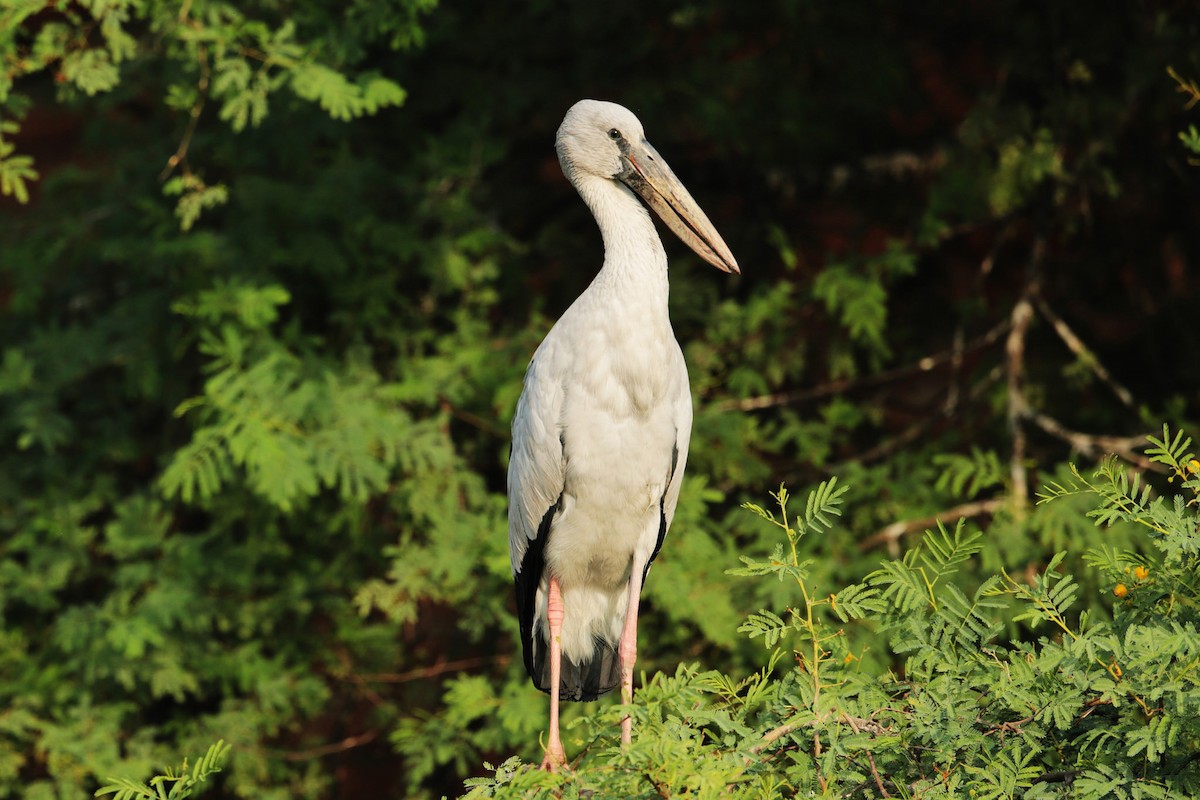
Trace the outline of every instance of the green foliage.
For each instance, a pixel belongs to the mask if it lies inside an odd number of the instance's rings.
[[[836,314],[848,332],[852,342],[862,345],[879,357],[891,354],[884,337],[887,324],[887,298],[886,281],[910,275],[915,271],[915,259],[900,242],[892,241],[882,255],[868,259],[858,269],[846,264],[832,264],[820,273],[813,282],[812,291],[815,298],[822,301],[831,314]]]
[[[197,786],[208,780],[210,776],[221,771],[226,756],[231,746],[221,741],[214,744],[191,767],[185,758],[178,771],[168,769],[162,774],[151,779],[148,784],[121,778],[109,778],[114,782],[95,791],[96,798],[111,794],[114,800],[137,800],[142,797],[151,800],[182,800],[194,794]]]
[[[878,796],[1149,796],[1190,792],[1193,540],[1187,448],[1175,434],[1197,416],[1191,100],[1162,70],[1173,63],[1183,90],[1200,71],[1188,4],[1133,6],[1106,16],[1083,4],[960,4],[934,13],[918,4],[687,3],[441,4],[428,0],[269,3],[8,0],[0,8],[0,309],[0,797],[81,797],[113,775],[143,776],[220,738],[233,743],[219,786],[223,797],[265,800],[454,795],[472,776],[474,792]],[[602,256],[593,223],[555,164],[551,139],[563,111],[584,93],[627,104],[730,244],[745,274],[720,277],[669,237],[672,322],[688,363],[696,414],[677,519],[643,590],[637,744],[615,747],[615,704],[570,705],[563,723],[577,775],[543,776],[517,766],[540,759],[546,700],[530,687],[519,660],[505,529],[507,431],[528,359],[552,322],[591,280]],[[739,510],[779,484],[820,488],[809,506]],[[1147,452],[1139,434],[1165,420],[1173,433]],[[1030,505],[1040,486],[1061,497]]]
[[[934,457],[934,464],[943,468],[942,474],[938,477],[936,486],[954,496],[968,498],[975,497],[985,490],[1003,487],[1006,477],[1006,466],[1002,464],[999,454],[993,451],[983,451],[974,446],[968,454],[940,454]]]
[[[172,177],[163,186],[163,194],[169,196],[181,196],[175,208],[180,221],[180,227],[185,231],[190,230],[204,211],[228,203],[228,188],[223,185],[208,186],[194,174]]]
[[[832,480],[814,490],[795,529],[789,523],[787,490],[773,494],[779,511],[746,507],[784,532],[785,539],[769,562],[751,561],[735,574],[762,580],[773,574],[795,581],[790,620],[767,609],[750,615],[740,631],[773,646],[795,632],[789,660],[777,649],[760,671],[740,679],[683,665],[672,678],[656,674],[635,698],[636,741],[626,748],[612,742],[618,711],[603,711],[573,726],[569,738],[585,747],[564,776],[541,776],[509,760],[493,777],[473,782],[467,797],[519,797],[535,786],[562,796],[764,796],[876,796],[1026,798],[1200,797],[1197,757],[1200,638],[1195,558],[1174,561],[1176,573],[1168,577],[1159,566],[1123,575],[1136,586],[1120,595],[1111,617],[1079,612],[1079,583],[1060,570],[1065,554],[1055,555],[1041,572],[1018,580],[1003,571],[970,588],[959,585],[966,567],[982,551],[981,534],[939,527],[900,559],[887,560],[860,583],[822,599],[803,566],[784,551],[803,536],[835,536],[837,531],[811,520],[835,512],[841,497]],[[1146,519],[1149,506],[1127,507],[1114,498],[1129,496],[1118,474],[1103,464],[1081,491],[1095,496],[1097,525]],[[1190,477],[1188,442],[1166,431],[1151,450],[1154,461]],[[1179,502],[1160,497],[1150,504],[1182,509],[1179,522],[1193,533],[1200,522],[1200,481],[1189,477]],[[859,655],[877,632],[887,635],[893,666],[876,673]],[[1115,559],[1093,556],[1090,569],[1108,570]],[[1004,639],[1016,624],[1035,636]],[[1055,488],[1043,503],[1066,496]]]
[[[28,182],[36,180],[39,175],[32,167],[33,162],[31,157],[14,153],[15,146],[3,137],[18,133],[19,127],[11,121],[0,121],[0,194],[13,197],[22,204],[29,201]]]
[[[51,70],[64,100],[79,92],[88,97],[113,92],[121,83],[123,65],[152,58],[167,66],[168,79],[161,89],[170,107],[189,116],[182,143],[168,163],[168,172],[182,166],[182,174],[163,184],[165,195],[182,195],[176,210],[182,229],[189,230],[203,211],[228,202],[228,188],[220,183],[208,186],[188,168],[188,147],[208,100],[219,106],[217,116],[236,132],[261,125],[268,113],[271,97],[286,85],[298,98],[315,103],[333,119],[347,121],[404,103],[406,93],[398,83],[372,69],[356,73],[346,59],[336,57],[338,34],[336,28],[307,37],[300,36],[294,19],[273,24],[271,4],[187,3],[180,6],[119,1],[80,4],[17,2],[0,13],[0,58],[7,66],[0,79],[0,103],[19,111],[24,97],[13,93],[15,80]],[[11,119],[0,126],[0,195],[15,197],[21,204],[28,201],[27,182],[37,178],[31,157],[12,153],[14,146],[2,138],[20,131]],[[390,31],[392,48],[408,47],[421,38],[415,15],[432,7],[430,0],[407,0],[372,16],[379,33]],[[370,44],[369,35],[358,46]]]

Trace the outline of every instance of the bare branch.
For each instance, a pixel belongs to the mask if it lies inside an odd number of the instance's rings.
[[[1026,465],[1026,437],[1021,422],[1028,410],[1028,404],[1023,391],[1025,338],[1033,318],[1034,311],[1031,299],[1038,291],[1037,281],[1045,251],[1045,239],[1039,235],[1034,241],[1031,252],[1029,269],[1030,279],[1022,295],[1013,307],[1011,314],[1011,328],[1006,342],[1007,392],[1007,422],[1012,444],[1012,451],[1010,459],[1011,486],[1014,508],[1019,514],[1028,504],[1028,479]]]
[[[1005,320],[998,324],[981,336],[960,347],[957,343],[950,349],[921,359],[914,363],[855,379],[841,379],[809,388],[791,390],[755,397],[728,400],[713,404],[712,408],[721,411],[752,411],[786,405],[881,385],[935,369],[945,364],[960,363],[965,354],[989,346],[1001,337],[1009,327],[1009,321]]]
[[[1024,348],[1025,337],[1033,316],[1033,306],[1026,294],[1014,305],[1012,313],[1012,325],[1006,344],[1008,414],[1007,419],[1009,432],[1012,440],[1012,452],[1010,460],[1011,488],[1014,503],[1017,508],[1023,508],[1028,500],[1027,472],[1025,464],[1026,438],[1020,421],[1027,414],[1027,403],[1022,389]]]
[[[369,730],[364,733],[346,738],[340,741],[299,751],[284,751],[278,755],[288,761],[304,761],[338,753],[366,745],[378,738],[378,730]]]
[[[180,164],[184,165],[185,175],[189,174],[186,161],[190,143],[198,125],[207,98],[210,76],[210,68],[205,48],[201,45],[197,52],[200,68],[200,75],[197,86],[199,95],[189,114],[189,119],[180,143],[175,152],[168,160],[166,165],[159,176],[159,181],[165,181]],[[194,21],[185,21],[186,12],[190,2],[181,11],[180,21],[192,27],[199,27]]]
[[[1197,85],[1196,81],[1183,78],[1173,67],[1168,66],[1167,71],[1169,76],[1177,82],[1177,91],[1188,96],[1188,100],[1185,106],[1185,110],[1191,110],[1200,100],[1200,86]]]
[[[511,660],[511,656],[504,654],[495,655],[483,656],[461,659],[454,661],[441,661],[430,666],[399,673],[387,673],[365,674],[355,676],[359,681],[376,683],[402,683],[431,678],[450,672],[462,671],[479,667],[491,665],[505,665]]]
[[[919,438],[927,432],[937,423],[951,417],[954,412],[944,407],[941,412],[935,413],[918,420],[893,437],[884,440],[873,447],[853,457],[853,464],[866,464],[888,457]],[[998,364],[970,389],[968,396],[969,401],[977,400],[999,380],[1002,374],[1002,369]],[[842,462],[829,467],[826,471],[837,474],[849,462]],[[956,409],[961,401],[956,401]]]
[[[871,773],[875,781],[876,785],[883,798],[890,798],[891,796],[886,789],[880,776],[872,753],[868,750],[866,754],[869,764]],[[845,716],[845,720],[855,733],[860,733],[861,729],[857,724],[854,718]]]
[[[925,530],[934,526],[940,521],[944,523],[955,522],[961,519],[994,514],[1003,508],[1009,501],[1002,497],[962,504],[931,516],[894,522],[883,528],[873,535],[859,543],[859,551],[866,551],[885,543],[893,557],[899,557],[899,540],[908,534]]]
[[[763,751],[777,740],[799,729],[824,723],[827,719],[815,718],[803,721],[786,723],[769,731],[763,735],[758,743],[750,748],[748,752],[755,753]],[[851,717],[841,713],[839,720],[851,726],[856,732],[867,731],[873,735],[881,735],[890,732],[888,728],[870,719]]]
[[[1052,325],[1059,336],[1073,353],[1085,364],[1107,385],[1124,405],[1132,409],[1137,407],[1131,392],[1114,378],[1095,355],[1060,317],[1052,310],[1044,298],[1039,294],[1035,294],[1034,299],[1040,312]]]
[[[1030,420],[1045,432],[1070,444],[1073,449],[1082,454],[1096,458],[1113,452],[1141,469],[1152,470],[1165,473],[1169,471],[1165,466],[1154,463],[1136,451],[1146,445],[1146,434],[1123,437],[1083,433],[1069,429],[1053,418],[1040,412],[1031,412],[1026,415]]]
[[[505,440],[509,439],[511,434],[509,430],[493,421],[457,406],[444,396],[439,396],[439,402],[442,409],[463,422],[485,433],[497,438]]]

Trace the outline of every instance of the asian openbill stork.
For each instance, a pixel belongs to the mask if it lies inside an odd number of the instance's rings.
[[[508,476],[510,549],[525,666],[535,686],[551,695],[550,728],[543,769],[566,764],[558,724],[558,700],[592,700],[621,684],[623,704],[631,703],[639,593],[674,516],[688,449],[692,415],[687,369],[669,320],[667,258],[653,222],[639,197],[698,255],[724,272],[739,273],[737,262],[715,228],[655,149],[645,139],[642,123],[622,105],[584,99],[569,109],[556,135],[556,150],[564,173],[594,215],[604,242],[604,262],[597,276],[550,330],[529,364],[512,426],[513,440]],[[630,742],[632,722],[627,714],[622,721],[622,742]]]

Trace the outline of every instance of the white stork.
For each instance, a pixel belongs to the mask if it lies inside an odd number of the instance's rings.
[[[568,111],[556,135],[556,150],[564,173],[593,213],[602,235],[605,257],[598,275],[552,328],[531,359],[512,425],[513,441],[508,476],[510,549],[525,666],[535,686],[551,695],[550,728],[543,769],[566,764],[558,726],[558,700],[592,700],[622,684],[622,703],[631,703],[639,593],[675,512],[688,449],[692,415],[687,369],[669,320],[667,258],[653,222],[638,196],[697,254],[724,272],[740,272],[736,261],[715,228],[644,135],[643,126],[629,110],[609,102],[582,99]],[[630,742],[632,721],[627,714],[622,721],[622,742]]]

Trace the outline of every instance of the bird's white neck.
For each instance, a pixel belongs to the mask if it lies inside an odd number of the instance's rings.
[[[601,232],[605,254],[603,266],[590,287],[590,291],[625,295],[625,302],[641,301],[660,307],[665,315],[668,296],[667,260],[664,247],[648,211],[628,188],[614,180],[591,176],[576,181],[576,188],[594,216]]]

